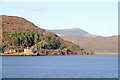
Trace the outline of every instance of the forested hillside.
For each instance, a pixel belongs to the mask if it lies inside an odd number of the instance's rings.
[[[64,40],[57,35],[51,32],[48,32],[43,29],[38,27],[29,21],[26,20],[26,19],[19,17],[13,16],[9,16],[1,15],[2,19],[2,23],[3,35],[3,40],[2,42],[3,50],[9,50],[13,49],[18,51],[18,52],[22,51],[26,48],[28,47],[34,50],[40,51],[39,50],[39,48],[43,50],[49,50],[47,49],[54,50],[62,50],[66,49],[74,52],[75,51],[79,51],[79,53],[81,48],[77,45],[71,42],[67,41]]]

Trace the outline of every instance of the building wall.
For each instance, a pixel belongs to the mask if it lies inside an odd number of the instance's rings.
[[[24,49],[24,54],[33,54],[32,50],[30,49]]]

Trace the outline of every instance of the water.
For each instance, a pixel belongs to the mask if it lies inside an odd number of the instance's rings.
[[[118,60],[117,55],[103,55],[91,55],[85,56],[81,55],[83,56],[4,56],[3,59],[3,68],[2,77],[5,78],[118,78]]]

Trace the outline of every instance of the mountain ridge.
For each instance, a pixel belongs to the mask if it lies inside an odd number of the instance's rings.
[[[79,46],[88,50],[92,50],[96,52],[102,52],[100,53],[107,52],[111,52],[115,53],[113,52],[117,53],[118,49],[117,45],[118,43],[117,44],[118,40],[118,36],[117,35],[109,36],[100,36],[92,34],[91,35],[88,31],[87,33],[89,34],[77,34],[77,35],[73,33],[69,34],[69,31],[67,35],[67,30],[68,30],[70,29],[66,29],[66,34],[63,34],[53,31],[54,32],[57,34],[59,34],[63,39],[68,40],[74,42],[74,43],[79,45]],[[76,29],[80,30],[77,28],[76,28]],[[65,31],[64,29],[63,32]],[[71,30],[73,30],[72,28]]]
[[[56,33],[60,35],[64,35],[62,34],[67,35],[69,34],[70,36],[70,34],[75,35],[84,35],[89,34],[89,33],[79,28],[73,28],[69,29],[58,29],[50,30],[47,29],[45,30],[50,31]]]

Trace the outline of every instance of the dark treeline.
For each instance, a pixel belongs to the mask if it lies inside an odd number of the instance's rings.
[[[27,47],[30,47],[38,43],[39,41],[40,45],[39,46],[44,49],[58,49],[58,48],[62,49],[66,48],[66,46],[60,42],[61,41],[55,39],[50,35],[42,36],[44,35],[33,31],[29,31],[27,32],[4,32],[3,35],[4,39],[3,37],[3,49],[21,49],[22,50]]]

